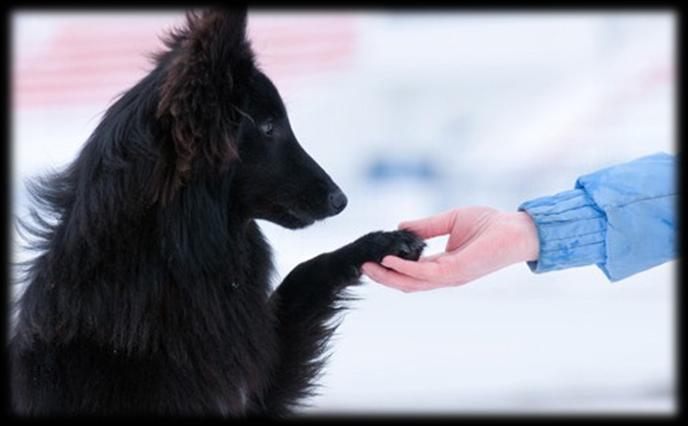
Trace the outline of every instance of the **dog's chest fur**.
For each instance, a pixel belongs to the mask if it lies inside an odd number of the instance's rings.
[[[265,386],[273,369],[277,345],[273,313],[269,301],[269,275],[272,269],[270,249],[255,223],[250,222],[246,231],[234,241],[236,251],[229,253],[231,266],[231,270],[222,289],[222,297],[226,299],[225,310],[227,321],[218,336],[218,345],[214,349],[217,353],[207,354],[207,368],[213,368],[224,363],[226,367],[224,380],[217,380],[217,386],[213,398],[218,409],[222,415],[230,415],[244,412],[250,398]],[[205,354],[199,354],[200,359]]]

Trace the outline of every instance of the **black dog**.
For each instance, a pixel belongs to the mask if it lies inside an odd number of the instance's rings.
[[[348,199],[300,146],[292,133],[281,98],[269,79],[257,69],[245,34],[246,12],[212,11],[188,15],[186,27],[169,35],[166,51],[156,56],[156,68],[111,106],[76,160],[66,170],[33,184],[30,190],[44,215],[31,211],[35,223],[28,228],[38,239],[39,255],[27,264],[26,289],[19,301],[20,311],[10,344],[11,394],[15,412],[22,415],[110,415],[114,414],[280,416],[290,413],[313,389],[335,313],[342,307],[345,287],[358,283],[362,263],[393,254],[416,260],[425,245],[418,237],[405,231],[371,233],[335,251],[321,255],[297,266],[272,294],[268,281],[272,268],[269,248],[254,220],[262,218],[295,230],[342,211]]]

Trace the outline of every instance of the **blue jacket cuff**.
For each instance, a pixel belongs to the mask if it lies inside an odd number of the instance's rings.
[[[606,237],[606,218],[604,214],[595,204],[583,189],[574,189],[551,196],[537,198],[523,203],[518,209],[529,214],[537,227],[540,246],[538,261],[527,262],[532,272],[539,273],[579,266],[604,263],[606,259],[605,241]]]

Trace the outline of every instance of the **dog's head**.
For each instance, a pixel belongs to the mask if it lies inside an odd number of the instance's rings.
[[[277,90],[269,78],[256,67],[252,50],[246,36],[246,11],[211,10],[196,14],[188,13],[185,27],[172,33],[166,43],[170,49],[157,56],[161,75],[156,116],[159,123],[163,154],[154,171],[158,181],[156,198],[163,203],[172,198],[188,184],[202,182],[231,187],[231,203],[247,217],[265,219],[289,228],[299,228],[342,211],[348,202],[344,194],[321,167],[303,150],[292,131],[285,107]]]

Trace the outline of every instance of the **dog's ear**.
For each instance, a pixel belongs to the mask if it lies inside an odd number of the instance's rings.
[[[165,42],[170,51],[158,56],[163,68],[163,76],[160,86],[156,115],[168,142],[163,148],[164,154],[156,168],[156,174],[161,180],[157,186],[159,193],[154,198],[166,201],[195,173],[194,167],[207,172],[220,173],[226,169],[232,160],[238,158],[238,150],[235,139],[240,116],[240,107],[255,66],[253,53],[246,36],[247,10],[220,10],[214,9],[198,13],[188,12],[185,27],[171,34]]]

